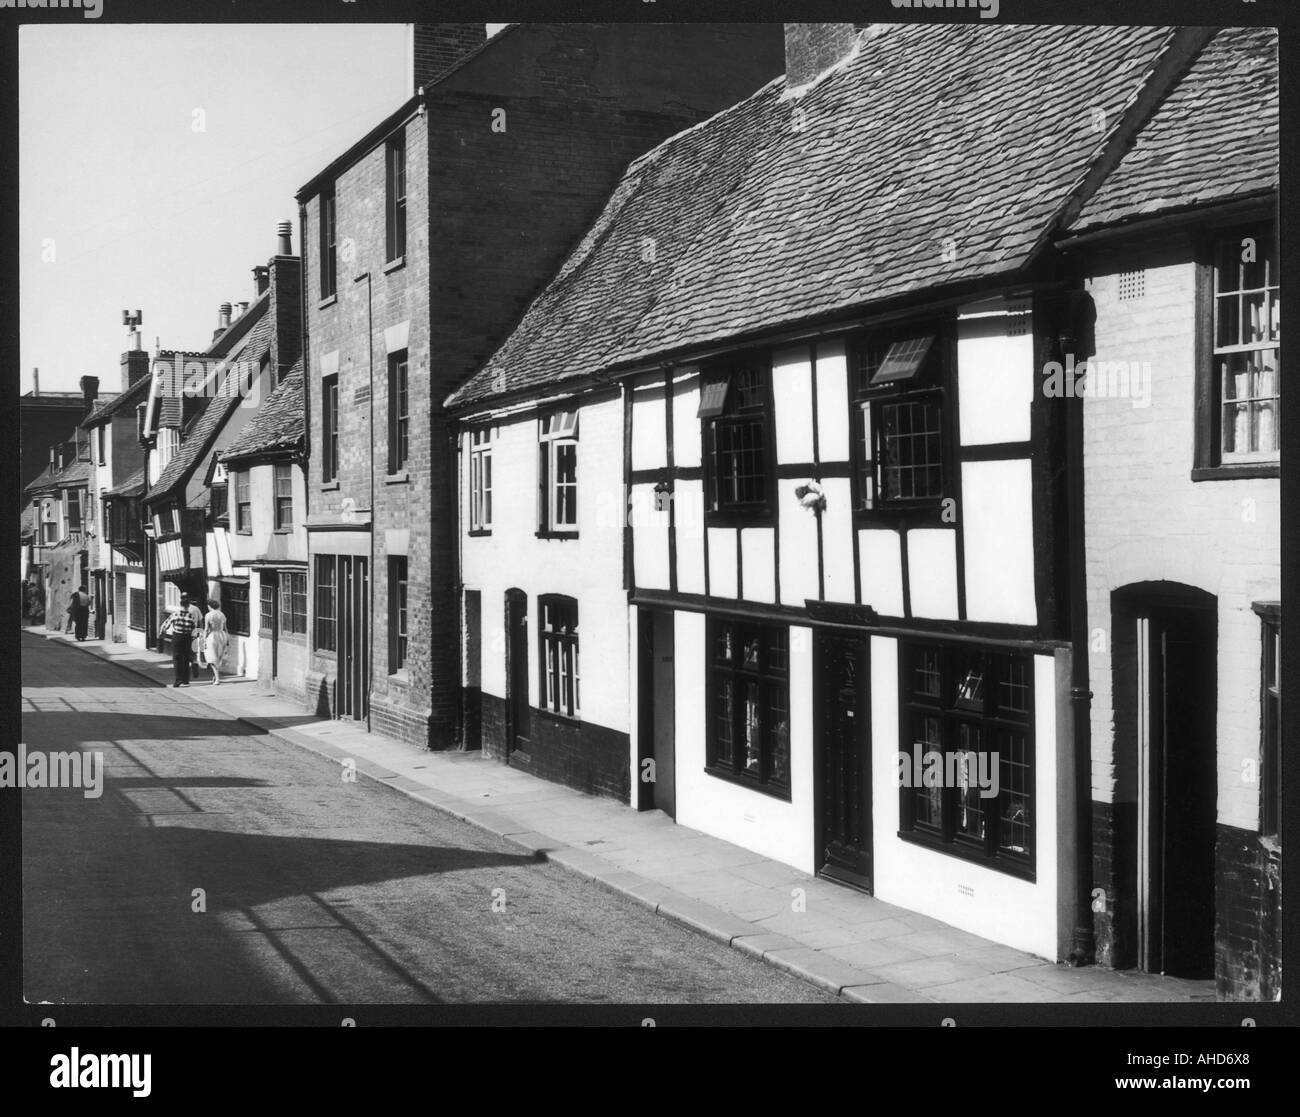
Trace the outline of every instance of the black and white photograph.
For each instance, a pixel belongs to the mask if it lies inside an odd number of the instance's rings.
[[[1269,1023],[1284,1002],[1282,825],[1295,800],[1294,750],[1283,748],[1282,584],[1295,570],[1295,493],[1284,503],[1281,348],[1280,39],[1277,4],[1219,4],[1216,22],[1168,23],[1168,6],[1111,5],[1108,20],[993,0],[843,5],[848,22],[799,22],[797,6],[754,9],[762,23],[628,0],[523,22],[416,22],[471,10],[310,0],[287,21],[189,4],[144,18],[126,1],[14,3],[0,17],[14,29],[14,328],[6,371],[18,400],[7,480],[19,557],[5,679],[17,717],[0,757],[0,788],[14,815],[22,1026],[96,1021],[249,1023],[308,1008],[334,1027],[402,1011],[489,1013],[483,1022],[583,1023],[585,1011],[627,1006],[625,1026],[662,1026],[675,1010],[836,1024]],[[1132,1068],[1232,1090],[1232,1068]]]

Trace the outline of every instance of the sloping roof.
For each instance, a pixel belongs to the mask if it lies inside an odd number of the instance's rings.
[[[237,392],[212,396],[183,433],[181,443],[146,496],[146,503],[152,503],[167,496],[186,483],[196,467],[206,459],[226,422],[244,400]],[[225,354],[228,360],[258,362],[270,348],[274,335],[275,319],[267,312],[253,327],[244,344]],[[226,383],[232,384],[236,378],[231,377]]]
[[[49,465],[32,481],[25,487],[24,492],[29,494],[44,490],[51,490],[77,486],[89,482],[93,468],[91,462],[78,460],[70,463],[61,470],[56,470]]]
[[[261,406],[256,416],[221,456],[222,462],[298,448],[302,443],[304,435],[303,367],[300,359]]]
[[[103,397],[79,425],[82,429],[87,429],[104,421],[126,408],[144,401],[147,397],[151,381],[150,376],[144,375],[132,387],[125,392],[109,397]]]
[[[670,139],[631,165],[598,222],[492,360],[447,400],[453,406],[643,361],[668,353],[951,284],[1021,271],[1108,140],[1094,125],[1093,108],[1118,122],[1172,36],[1170,28],[889,24],[862,31],[849,58],[805,91],[789,94],[781,77],[737,105]]]
[[[1277,188],[1279,173],[1277,30],[1270,28],[1223,28],[1204,49],[1137,138],[1134,145],[1082,209],[1069,229],[1073,234],[1128,218],[1151,216],[1160,212],[1232,200]]]
[[[102,496],[137,496],[143,493],[145,486],[145,478],[143,466],[134,472],[121,483],[104,492]]]

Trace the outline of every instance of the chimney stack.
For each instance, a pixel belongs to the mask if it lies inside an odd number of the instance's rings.
[[[32,396],[40,396],[39,372],[39,368],[33,367],[33,383]]]
[[[121,390],[126,393],[143,378],[149,374],[150,355],[140,349],[141,336],[138,330],[133,333],[133,347],[124,352],[121,358]]]
[[[262,265],[253,267],[252,271],[254,278],[256,295],[259,296],[266,291],[269,283],[269,267]]]
[[[99,378],[91,376],[81,376],[80,383],[85,406],[84,414],[88,416],[93,408],[98,395]]]
[[[416,23],[410,26],[412,96],[418,88],[430,86],[465,57],[487,41],[486,23]]]
[[[847,56],[857,42],[857,32],[853,23],[785,23],[786,89],[799,87],[813,80]]]
[[[249,302],[245,300],[246,301],[239,301],[236,305],[238,309],[238,313],[237,317],[241,317],[246,313],[249,306]]]
[[[281,221],[278,225],[278,245],[277,254],[283,256],[292,256],[291,240],[292,224],[290,221]]]
[[[214,332],[212,339],[214,343],[225,332],[229,329],[231,322],[231,312],[232,308],[230,303],[221,303],[219,309],[219,321],[217,329]]]

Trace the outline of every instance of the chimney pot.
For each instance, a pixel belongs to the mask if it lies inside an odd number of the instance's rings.
[[[292,256],[291,240],[292,223],[288,221],[281,221],[278,225],[278,247],[277,254],[283,256]]]
[[[223,328],[230,326],[232,307],[228,301],[219,305],[219,326]]]

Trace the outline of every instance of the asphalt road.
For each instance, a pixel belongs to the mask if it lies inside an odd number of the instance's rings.
[[[80,789],[28,789],[22,793],[25,996],[30,1001],[113,1004],[608,1003],[828,1003],[839,998],[671,922],[562,868],[532,860],[500,840],[362,777],[343,783],[340,767],[120,668],[66,646],[23,639],[24,740],[29,751],[102,751],[105,774],[102,796],[88,799]]]

